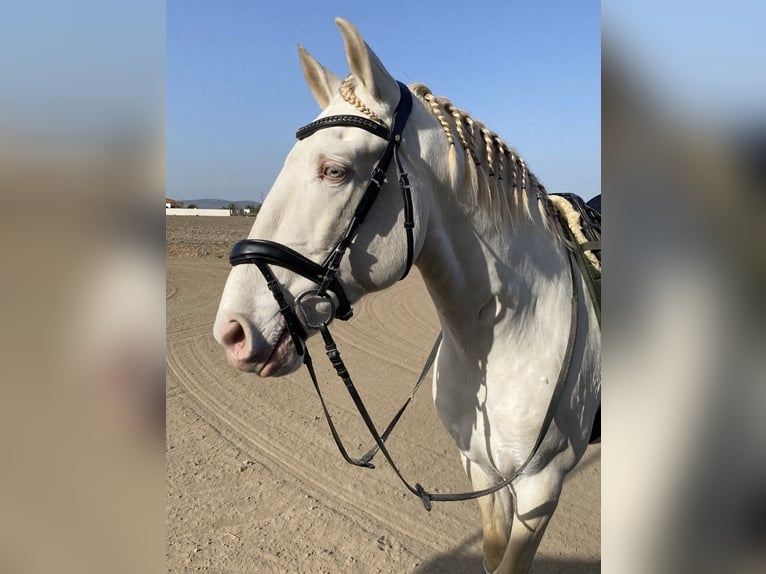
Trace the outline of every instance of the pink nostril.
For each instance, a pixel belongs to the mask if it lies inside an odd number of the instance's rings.
[[[240,323],[235,320],[230,320],[223,330],[221,337],[221,343],[225,348],[238,357],[246,351],[247,343],[247,339],[245,331]]]

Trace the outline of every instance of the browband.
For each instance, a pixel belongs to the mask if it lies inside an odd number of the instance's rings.
[[[363,129],[386,140],[390,139],[390,130],[386,127],[370,119],[361,116],[353,115],[334,115],[321,118],[304,126],[297,130],[296,137],[298,140],[302,140],[310,136],[317,131],[329,127],[341,126],[350,127],[355,127]]]

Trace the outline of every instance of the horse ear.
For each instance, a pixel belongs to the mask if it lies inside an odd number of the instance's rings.
[[[343,37],[347,59],[351,73],[358,78],[370,94],[377,100],[394,106],[398,103],[399,95],[399,90],[397,82],[389,73],[376,55],[365,42],[356,28],[346,20],[339,17],[334,19],[341,32]]]
[[[315,99],[322,109],[326,108],[333,96],[338,90],[341,83],[341,79],[331,71],[320,64],[303,46],[299,45],[298,48],[300,61],[304,76]]]

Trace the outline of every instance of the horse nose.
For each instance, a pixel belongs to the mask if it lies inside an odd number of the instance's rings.
[[[221,329],[216,329],[215,337],[224,348],[228,356],[236,361],[247,360],[252,354],[252,343],[247,335],[247,331],[237,319],[231,318],[219,328]]]

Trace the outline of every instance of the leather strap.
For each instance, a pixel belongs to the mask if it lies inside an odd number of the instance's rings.
[[[296,131],[296,139],[302,140],[310,136],[317,131],[324,128],[337,126],[362,128],[386,140],[390,139],[390,132],[388,128],[370,119],[361,116],[353,115],[334,115],[321,118],[302,127]]]
[[[571,365],[578,327],[579,299],[580,300],[572,252],[568,250],[568,256],[572,286],[570,329],[567,344],[556,384],[544,419],[536,441],[530,453],[525,461],[512,475],[501,482],[487,489],[466,493],[428,494],[431,501],[459,501],[478,498],[491,494],[510,485],[526,468],[537,453],[549,429],[561,398]]]
[[[413,234],[414,224],[414,211],[412,203],[411,189],[408,176],[402,165],[397,146],[394,151],[400,188],[403,196],[404,212],[404,225],[407,241],[407,250],[405,268],[400,280],[404,279],[408,274],[412,266],[414,254],[414,238]]]
[[[427,511],[431,510],[433,502],[448,502],[469,500],[489,495],[510,485],[526,468],[535,456],[549,429],[562,395],[571,365],[578,328],[579,297],[573,254],[568,250],[569,269],[572,282],[570,329],[567,344],[559,373],[549,405],[536,441],[524,463],[509,477],[488,489],[458,493],[431,493],[418,483],[413,486],[404,477],[393,460],[384,442],[392,430],[388,428],[380,435],[353,383],[333,339],[326,326],[320,328],[328,357],[345,386],[358,411],[375,442],[375,446],[364,456],[358,459],[350,459],[325,407],[313,369],[310,369],[310,375],[320,397],[325,415],[338,448],[344,458],[352,464],[371,468],[370,463],[376,451],[380,450],[395,473],[406,488],[420,499]],[[389,425],[392,429],[423,380],[419,379],[413,392]],[[432,352],[433,357],[440,341],[439,338]],[[424,369],[420,379],[424,379],[428,369]]]
[[[305,278],[310,280],[319,285],[326,279],[326,269],[285,245],[266,240],[255,240],[246,239],[237,242],[232,249],[229,259],[232,266],[247,263],[255,263],[265,276],[264,269],[268,269],[267,264],[280,266],[290,270]],[[335,317],[341,320],[348,320],[353,313],[350,303],[341,284],[335,276],[329,278],[329,281],[325,288],[335,294],[338,300],[338,306],[336,310]],[[272,294],[276,292],[270,287]]]
[[[306,352],[306,348],[303,342],[306,338],[306,334],[292,309],[287,303],[281,290],[278,282],[266,263],[258,262],[256,264],[263,275],[267,282],[267,286],[278,304],[279,310],[285,321],[298,355],[302,355]]]
[[[399,159],[398,148],[401,142],[401,136],[412,109],[412,96],[407,87],[399,81],[400,95],[400,100],[394,116],[393,125],[387,147],[373,169],[366,189],[345,231],[333,252],[326,261],[329,269],[329,262],[336,258],[340,259],[355,236],[358,228],[364,221],[386,180],[392,157],[396,157],[397,169],[404,200],[405,218],[405,229],[409,226],[410,230],[407,235],[408,253],[413,249],[412,243],[413,211],[408,177]],[[412,263],[409,256],[402,279],[406,276]],[[324,119],[341,118],[345,116],[332,116]],[[364,125],[357,126],[375,133]],[[378,123],[370,122],[375,125],[381,127]],[[332,122],[328,125],[336,125]]]
[[[601,251],[601,241],[587,241],[578,245],[584,250],[582,251]]]
[[[381,436],[382,441],[385,442],[391,433],[420,388],[433,364],[442,340],[442,333],[440,332],[435,341],[412,391],[403,404],[388,424]],[[361,459],[371,461],[380,448],[375,443],[371,448]]]

